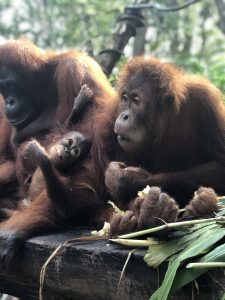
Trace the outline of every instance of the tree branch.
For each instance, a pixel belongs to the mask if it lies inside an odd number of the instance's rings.
[[[145,8],[151,9],[155,9],[159,11],[169,12],[170,11],[177,11],[185,8],[202,0],[192,0],[187,2],[182,5],[171,7],[167,7],[160,5],[162,4],[154,3],[150,3],[132,4],[127,6],[127,8],[132,9],[138,9],[136,8],[143,9],[147,9]]]

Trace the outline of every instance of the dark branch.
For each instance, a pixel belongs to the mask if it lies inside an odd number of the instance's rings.
[[[154,3],[150,3],[132,4],[128,5],[127,8],[132,9],[147,9],[145,8],[151,9],[155,9],[159,11],[163,11],[167,12],[172,11],[177,11],[185,8],[202,0],[192,0],[187,2],[182,5],[171,7],[167,7],[160,5],[162,4]]]
[[[125,8],[124,14],[119,17],[116,23],[116,26],[114,30],[113,40],[111,48],[101,51],[98,56],[98,60],[102,66],[106,74],[109,75],[111,74],[113,68],[120,58],[123,53],[123,51],[128,42],[131,37],[136,36],[136,30],[141,27],[145,25],[145,20],[140,10],[136,8],[136,9],[132,10]]]

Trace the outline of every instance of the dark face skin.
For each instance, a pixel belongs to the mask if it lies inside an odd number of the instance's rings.
[[[32,93],[36,93],[31,91],[32,87],[28,80],[21,74],[12,70],[7,67],[2,67],[0,70],[0,93],[2,94],[4,101],[4,107],[6,115],[11,125],[15,127],[19,130],[23,128],[28,124],[32,122],[37,116],[37,109],[34,108],[32,100],[34,96]]]
[[[73,131],[64,135],[62,139],[52,146],[48,152],[49,152],[49,157],[53,165],[57,168],[61,169],[65,169],[71,166],[76,162],[76,163],[81,160],[88,155],[91,146],[91,142],[82,134],[78,132],[74,131]]]
[[[130,79],[127,85],[121,89],[120,97],[120,101],[119,114],[115,122],[114,131],[117,136],[117,139],[120,145],[126,152],[135,154],[139,149],[144,148],[144,144],[148,137],[148,127],[147,120],[150,118],[146,118],[146,111],[150,110],[147,107],[148,102],[147,96],[150,97],[143,91],[147,90],[146,84],[143,77],[142,79],[138,74],[134,74]]]

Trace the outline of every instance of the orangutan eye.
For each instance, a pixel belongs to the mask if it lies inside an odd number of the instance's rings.
[[[138,95],[134,95],[136,96],[133,96],[133,101],[135,105],[139,105],[140,103],[140,97]]]
[[[129,101],[128,100],[128,95],[125,93],[123,93],[122,96],[122,100],[125,102]]]

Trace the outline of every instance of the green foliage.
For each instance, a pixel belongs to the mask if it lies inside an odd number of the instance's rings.
[[[206,268],[198,268],[196,269],[183,269],[178,272],[177,273],[173,283],[172,290],[173,292],[179,289],[197,278],[209,270]],[[201,259],[197,261],[201,263],[208,262],[224,262],[225,260],[225,244],[222,244],[201,258]]]
[[[125,2],[117,0],[110,3],[110,8],[104,1],[88,0],[49,0],[51,1],[39,0],[34,1],[28,0],[9,1],[8,0],[2,9],[4,18],[0,22],[0,34],[6,38],[17,38],[21,36],[26,36],[32,40],[41,47],[54,49],[77,48],[82,48],[87,40],[93,40],[95,50],[99,50],[105,47],[105,43],[109,42],[108,38],[111,34],[114,23],[117,17],[123,9]]]
[[[183,265],[185,266],[190,259],[201,256],[203,256],[196,261],[201,263],[208,262],[221,262],[225,261],[225,244],[215,246],[217,242],[221,240],[225,236],[224,223],[208,223],[204,224],[199,224],[182,232],[175,233],[174,237],[171,237],[171,241],[167,242],[163,242],[150,246],[144,259],[149,266],[155,267],[162,263],[165,260],[169,258],[170,263],[161,286],[150,298],[150,300],[167,300],[171,290],[175,291],[194,280],[208,270],[207,268],[193,269],[186,269],[184,267],[178,271],[178,268]],[[222,209],[218,215],[225,216],[225,209]]]
[[[221,89],[221,91],[225,91],[225,60],[222,54],[217,56],[216,55],[211,58],[207,64],[205,60],[199,59],[195,56],[189,57],[184,60],[177,59],[176,64],[177,64],[181,67],[187,71],[192,74],[197,74],[206,76],[209,80],[213,82],[217,87]]]
[[[148,11],[147,16],[149,29],[147,35],[147,45],[146,50],[154,55],[174,61],[183,68],[191,73],[201,74],[205,76],[221,89],[225,90],[225,78],[224,74],[225,58],[225,37],[222,28],[218,26],[221,22],[216,1],[209,0],[205,0],[199,2],[188,8],[179,11],[166,13],[154,11]],[[185,1],[175,0],[159,0],[155,2],[163,5],[172,6],[177,4],[181,4]]]
[[[173,255],[179,252],[185,248],[189,245],[197,238],[201,235],[209,230],[209,228],[215,228],[215,225],[215,224],[205,224],[203,225],[196,225],[191,231],[191,229],[180,232],[171,239],[171,241],[163,241],[156,245],[152,246],[149,249],[146,254],[144,258],[144,259],[148,266],[153,267],[157,267],[164,261]],[[180,236],[176,238],[177,235]],[[219,226],[217,225],[216,225],[217,228]]]
[[[215,227],[211,228],[214,225],[208,225],[208,229],[202,233],[196,238],[192,238],[186,243],[186,234],[179,242],[186,245],[183,251],[179,252],[180,249],[178,249],[179,254],[172,258],[167,271],[164,278],[163,282],[160,288],[151,296],[150,300],[165,300],[167,299],[174,281],[177,271],[181,264],[185,262],[185,260],[195,257],[199,255],[204,251],[212,247],[214,244],[225,236],[225,231],[223,226],[219,225],[218,224],[216,229]],[[189,279],[191,282],[196,277],[191,276]],[[203,273],[207,270],[203,270],[202,274]],[[188,233],[191,235],[193,233]],[[180,277],[181,279],[181,274]]]
[[[221,90],[225,91],[225,63],[224,58],[219,61],[214,63],[210,66],[209,65],[208,75],[209,79],[217,85]]]
[[[151,244],[148,249],[144,258],[144,260],[148,266],[155,268],[159,266],[165,260],[169,261],[168,268],[161,285],[150,298],[150,300],[167,300],[169,295],[197,278],[204,273],[210,268],[215,267],[224,267],[225,257],[225,246],[224,242],[225,232],[224,228],[225,224],[225,208],[221,208],[214,218],[177,222],[164,225],[140,231],[119,236],[118,238],[127,241],[127,245],[132,244],[132,239],[143,235],[148,236],[152,233],[162,230],[166,228],[175,229],[168,237],[165,241],[162,240]],[[224,207],[225,197],[218,198],[218,200],[220,205]],[[142,240],[140,246],[144,244],[144,240]],[[137,248],[138,240],[135,240]],[[196,264],[199,265],[197,269],[192,267],[197,267]]]

